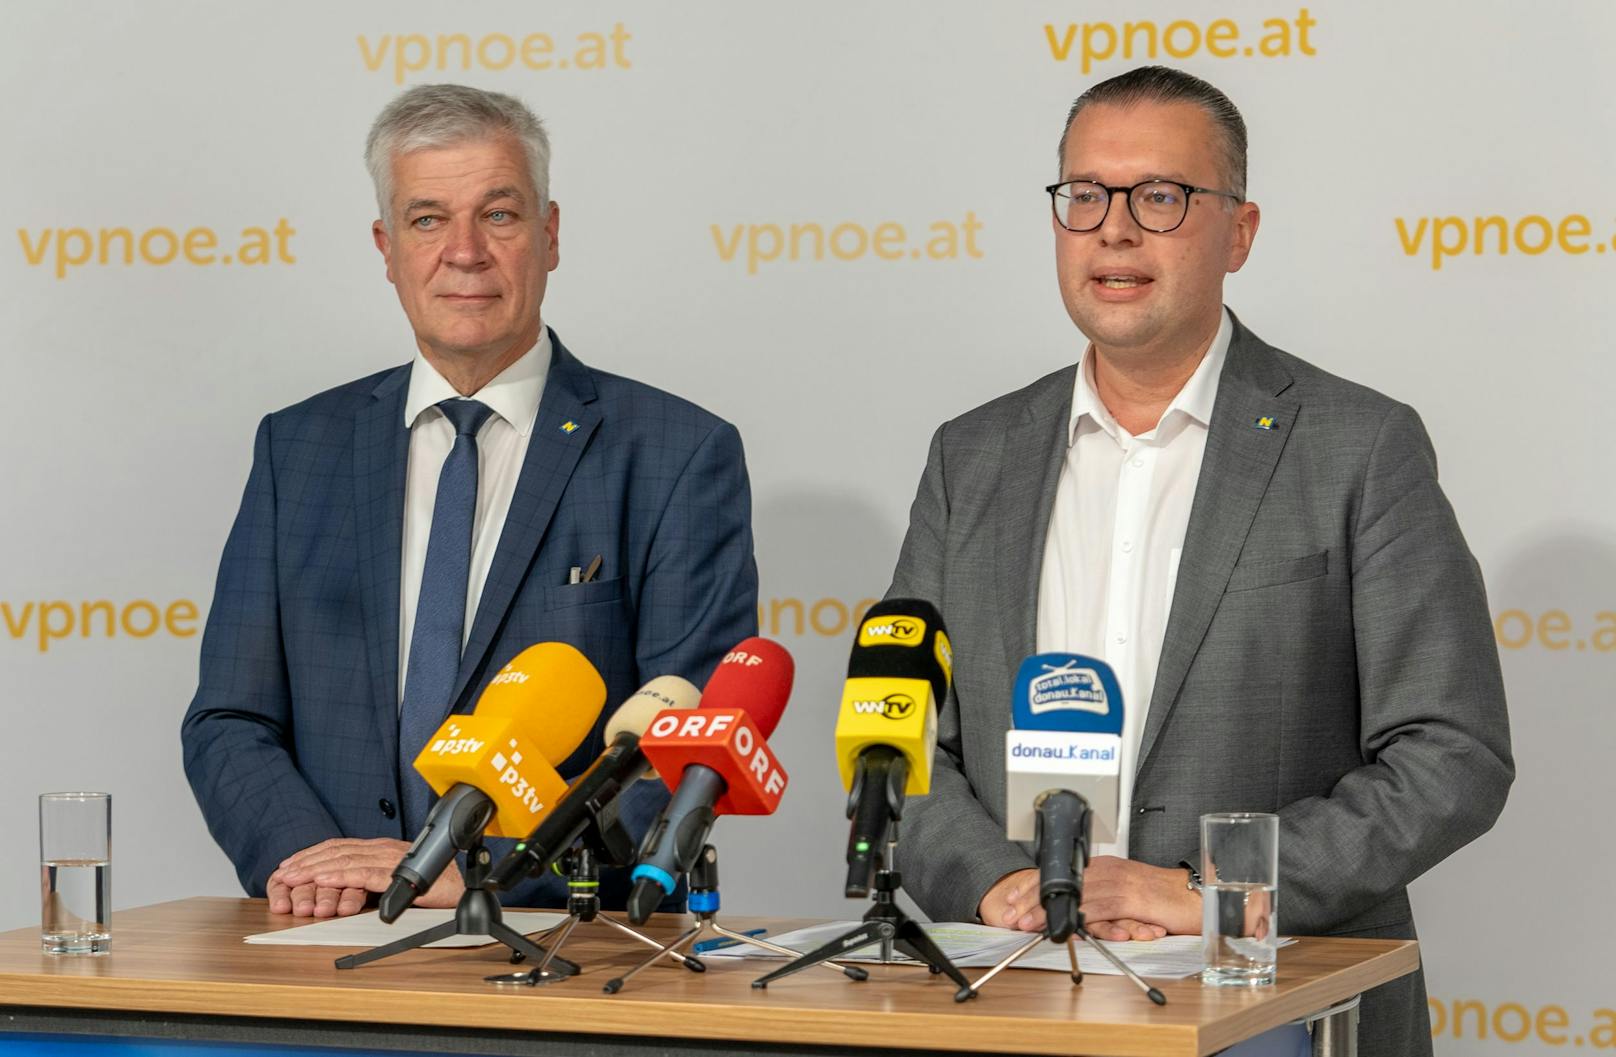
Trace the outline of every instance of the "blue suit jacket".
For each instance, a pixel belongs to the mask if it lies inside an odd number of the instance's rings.
[[[202,646],[199,686],[182,725],[185,770],[208,825],[250,894],[263,895],[268,876],[285,857],[333,836],[413,838],[403,830],[397,757],[400,564],[409,432],[402,421],[410,368],[404,365],[329,391],[263,419],[241,508],[226,544]],[[750,492],[739,435],[734,427],[686,401],[639,383],[587,368],[553,336],[553,357],[532,437],[459,669],[453,709],[470,712],[487,681],[512,657],[536,641],[574,644],[600,670],[609,692],[601,720],[560,772],[572,778],[603,751],[603,725],[618,703],[651,678],[674,673],[702,686],[727,649],[756,630],[757,579],[750,522]],[[661,783],[641,782],[624,799],[623,816],[638,839],[667,799]],[[504,895],[505,901],[540,906],[565,901],[561,879],[551,876]],[[596,581],[569,586],[568,571],[599,554],[604,560]],[[603,876],[603,898],[621,903],[624,878]]]

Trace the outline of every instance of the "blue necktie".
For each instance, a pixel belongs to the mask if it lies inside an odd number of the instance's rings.
[[[399,724],[399,755],[405,836],[411,838],[418,833],[430,810],[435,795],[415,770],[412,762],[448,714],[461,658],[478,482],[477,432],[492,410],[475,400],[451,399],[436,404],[455,428],[456,438],[440,472],[429,539],[413,625]]]

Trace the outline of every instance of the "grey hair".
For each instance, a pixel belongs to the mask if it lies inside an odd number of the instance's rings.
[[[384,225],[391,227],[392,163],[397,155],[424,149],[447,147],[511,136],[522,146],[541,215],[548,206],[550,145],[542,123],[525,104],[513,96],[457,85],[418,85],[401,94],[383,109],[368,133],[364,156],[375,190]]]
[[[1162,66],[1144,66],[1095,84],[1075,100],[1069,111],[1058,149],[1058,166],[1064,166],[1066,144],[1072,124],[1080,112],[1088,106],[1103,104],[1124,107],[1143,102],[1160,103],[1188,102],[1200,107],[1212,120],[1222,139],[1224,179],[1229,183],[1226,189],[1244,200],[1247,182],[1247,130],[1240,112],[1226,95],[1208,82],[1180,70]]]

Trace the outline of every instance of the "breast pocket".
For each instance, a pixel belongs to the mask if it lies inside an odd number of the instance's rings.
[[[1325,575],[1328,571],[1328,550],[1297,558],[1246,562],[1239,562],[1233,570],[1226,591],[1231,592],[1253,590],[1310,580]]]
[[[618,601],[622,598],[624,582],[623,576],[611,579],[574,584],[553,585],[546,588],[544,604],[546,611],[551,611]]]

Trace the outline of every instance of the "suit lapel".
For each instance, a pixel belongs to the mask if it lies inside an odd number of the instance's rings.
[[[1012,674],[1035,649],[1038,594],[1045,540],[1062,467],[1069,447],[1069,420],[1076,366],[1049,375],[1032,386],[1022,414],[1006,433],[997,502],[1002,505],[997,518],[996,577],[1008,669]]]
[[[388,374],[373,391],[370,403],[362,409],[355,420],[354,471],[359,584],[372,700],[388,759],[397,754],[398,720],[400,571],[409,432],[402,419],[411,367],[405,366]]]
[[[1233,338],[1219,385],[1186,534],[1160,660],[1139,751],[1141,772],[1176,703],[1192,661],[1204,638],[1292,428],[1300,405],[1279,395],[1291,384],[1291,377],[1268,347],[1235,320]],[[1271,429],[1257,425],[1260,419],[1271,419]]]
[[[552,330],[552,360],[533,431],[463,656],[451,701],[458,705],[487,654],[517,592],[525,578],[569,480],[600,421],[600,414],[592,406],[597,396],[587,368],[569,353]]]

